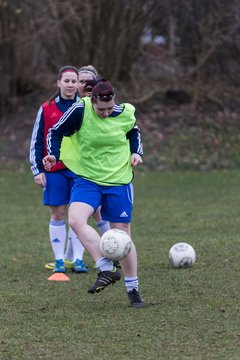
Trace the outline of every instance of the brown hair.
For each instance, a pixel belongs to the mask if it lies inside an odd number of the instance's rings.
[[[110,101],[111,100],[115,97],[115,94],[114,89],[110,81],[105,79],[99,79],[93,87],[92,89],[91,100],[94,103],[96,103],[98,99],[99,100],[106,102]]]
[[[73,72],[77,74],[78,76],[78,69],[76,67],[69,65],[65,65],[67,66],[62,66],[64,67],[60,68],[58,75],[58,79],[61,80],[62,76],[63,73],[66,72]]]

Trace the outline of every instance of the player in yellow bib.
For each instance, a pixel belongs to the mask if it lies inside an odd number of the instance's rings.
[[[130,226],[133,203],[133,188],[132,184],[133,174],[132,168],[141,164],[142,148],[139,129],[136,124],[135,109],[131,104],[116,104],[114,90],[109,80],[99,79],[93,87],[91,98],[84,98],[72,106],[50,130],[47,139],[48,155],[44,157],[43,162],[47,172],[60,159],[65,163],[67,167],[77,175],[70,199],[69,216],[69,223],[74,230],[85,247],[93,258],[99,271],[97,279],[88,292],[93,293],[100,292],[107,286],[113,284],[121,278],[121,273],[114,265],[112,261],[102,256],[99,248],[100,236],[88,223],[89,218],[100,205],[103,220],[109,221],[111,228],[117,228],[125,231],[131,236]],[[137,255],[136,248],[133,242],[129,255],[121,261],[121,265],[127,290],[130,306],[140,308],[144,306],[144,302],[139,292],[137,270]],[[69,138],[65,145],[62,141],[64,136]]]

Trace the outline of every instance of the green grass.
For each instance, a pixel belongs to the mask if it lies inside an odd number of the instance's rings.
[[[0,242],[1,249],[0,256],[1,279],[0,284],[0,360],[31,359],[95,360],[160,359],[207,359],[228,360],[239,359],[240,349],[240,304],[239,277],[240,235],[239,196],[240,171],[203,173],[191,172],[159,173],[138,173],[135,178],[135,202],[132,231],[138,250],[140,286],[146,303],[145,309],[129,309],[123,281],[99,294],[89,295],[86,290],[96,278],[96,271],[92,269],[93,262],[86,253],[86,259],[91,266],[88,274],[69,274],[70,283],[53,283],[46,280],[52,274],[44,269],[44,263],[53,259],[48,236],[48,226],[49,210],[42,206],[41,191],[33,183],[32,176],[22,168],[18,174],[6,169],[0,173],[1,203]],[[187,241],[196,248],[197,259],[193,269],[171,269],[168,259],[168,250],[175,242]]]

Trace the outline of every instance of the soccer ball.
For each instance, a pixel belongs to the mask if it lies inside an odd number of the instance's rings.
[[[125,258],[129,253],[131,249],[132,243],[131,239],[128,234],[124,231],[117,229],[110,229],[103,234],[101,238],[99,246],[100,246],[100,250],[103,256],[112,260],[121,260]]]
[[[194,249],[190,244],[182,242],[174,244],[170,249],[169,252],[169,260],[171,264],[174,268],[188,268],[193,266],[195,262],[196,258],[196,253]]]

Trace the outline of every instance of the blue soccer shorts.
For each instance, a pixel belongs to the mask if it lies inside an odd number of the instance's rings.
[[[70,203],[75,202],[82,202],[87,204],[91,206],[96,210],[101,204],[101,214],[103,219],[110,222],[123,223],[127,223],[131,222],[133,203],[133,186],[131,183],[126,185],[114,186],[107,186],[99,185],[93,182],[83,178],[79,177],[75,178],[75,183],[73,187],[71,196]]]
[[[47,206],[56,206],[65,205],[69,204],[71,194],[71,190],[74,184],[74,180],[76,176],[73,172],[67,169],[62,169],[64,170],[60,170],[53,172],[46,172],[46,186],[43,191],[43,204]]]

